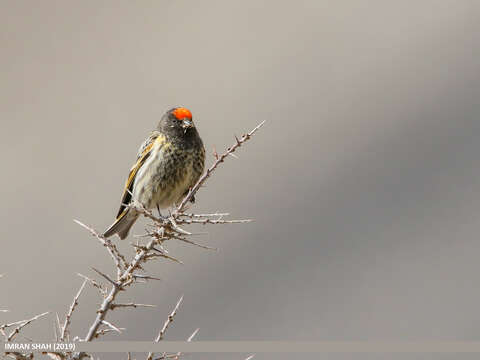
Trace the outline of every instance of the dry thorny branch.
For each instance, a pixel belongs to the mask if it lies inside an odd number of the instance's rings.
[[[55,326],[55,337],[57,341],[70,341],[69,327],[71,323],[72,315],[78,304],[81,294],[87,283],[99,291],[103,301],[96,312],[96,316],[86,334],[83,338],[74,337],[72,341],[91,341],[108,333],[115,332],[120,333],[125,329],[117,326],[106,320],[108,314],[113,310],[123,308],[151,307],[155,305],[131,303],[120,303],[116,301],[120,292],[124,292],[137,283],[160,279],[145,272],[143,265],[148,262],[157,260],[161,258],[180,263],[181,261],[168,254],[163,244],[168,240],[177,240],[206,249],[214,249],[189,239],[193,234],[183,229],[180,225],[201,224],[223,224],[244,223],[252,220],[224,220],[228,213],[193,214],[185,212],[188,203],[217,168],[227,157],[232,156],[237,157],[233,153],[253,135],[264,123],[264,121],[248,133],[239,138],[235,137],[235,143],[220,155],[214,150],[214,162],[206,171],[179,204],[170,214],[168,218],[156,217],[151,210],[143,208],[137,208],[143,215],[152,221],[153,225],[142,237],[148,240],[142,243],[138,238],[136,244],[131,244],[134,252],[131,259],[121,253],[115,244],[91,227],[77,220],[75,222],[90,232],[106,249],[113,261],[117,276],[112,277],[92,267],[93,271],[103,279],[106,283],[78,273],[84,280],[73,301],[66,315],[62,326],[58,314]],[[0,331],[7,342],[12,341],[22,328],[48,313],[43,313],[32,318],[8,324],[0,325]],[[67,360],[79,360],[85,358],[91,358],[91,355],[82,352],[72,353],[47,353],[51,358]],[[161,341],[178,310],[183,298],[181,298],[165,322],[155,339],[156,342]],[[34,357],[34,353],[25,354],[12,352],[5,354],[16,359],[30,359]],[[154,360],[166,359],[179,359],[182,353],[164,354]],[[149,353],[146,359],[153,360],[155,354]],[[191,341],[198,331],[198,329],[186,340]],[[15,327],[11,332],[7,334],[6,329]]]

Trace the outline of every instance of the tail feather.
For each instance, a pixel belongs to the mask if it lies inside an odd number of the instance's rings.
[[[128,235],[130,229],[140,215],[131,209],[126,212],[127,213],[120,217],[104,232],[103,236],[107,238],[115,234],[119,236],[121,240],[125,239]]]

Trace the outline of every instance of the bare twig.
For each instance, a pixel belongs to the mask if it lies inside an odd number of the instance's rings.
[[[230,220],[216,219],[212,219],[207,218],[203,219],[182,219],[177,221],[177,224],[225,224],[244,223],[248,223],[253,221],[253,219]]]
[[[184,198],[178,206],[176,210],[176,215],[182,212],[187,204],[190,200],[196,193],[206,180],[210,177],[212,172],[216,169],[219,164],[222,163],[227,156],[232,153],[239,147],[248,140],[249,140],[254,133],[264,125],[265,121],[263,121],[247,134],[243,135],[240,139],[236,138],[236,141],[234,145],[228,148],[226,152],[219,156],[216,156],[216,160],[212,165],[200,178],[195,185],[191,188],[189,192]]]
[[[190,336],[187,340],[187,342],[191,342],[196,335],[199,331],[201,329],[197,328]],[[174,359],[178,360],[182,354],[182,352],[177,352]]]
[[[0,330],[3,330],[8,328],[11,327],[22,324],[28,321],[29,320],[19,320],[21,321],[11,322],[13,323],[8,323],[0,325]],[[43,313],[42,315],[44,315]]]
[[[8,342],[12,340],[21,330],[23,328],[31,323],[36,320],[50,313],[46,312],[41,314],[37,315],[30,319],[17,322],[0,326],[2,330],[8,327],[10,327],[19,324],[8,336],[6,340]]]
[[[197,243],[191,240],[186,239],[181,237],[173,237],[173,238],[183,242],[185,242],[192,245],[208,250],[211,250],[218,251],[218,248],[211,247]]]
[[[111,305],[114,301],[119,292],[125,285],[125,283],[131,279],[133,273],[138,267],[155,244],[156,240],[152,240],[145,246],[145,250],[140,250],[135,256],[121,276],[118,281],[120,285],[116,286],[113,286],[109,293],[102,303],[97,313],[96,319],[93,323],[83,341],[91,341],[96,333],[100,325],[104,319]],[[81,358],[80,354],[74,357],[75,360]]]
[[[56,313],[56,323],[58,330],[59,335],[61,334],[62,328],[60,320],[58,313]]]
[[[108,281],[113,286],[108,291],[87,277],[82,276],[101,291],[104,298],[98,310],[95,318],[82,341],[90,341],[102,334],[121,329],[106,321],[106,317],[109,311],[122,307],[130,307],[149,306],[145,304],[127,303],[117,303],[116,299],[120,291],[125,291],[127,287],[143,280],[161,280],[149,275],[139,274],[143,269],[143,265],[148,261],[160,258],[164,258],[179,262],[181,261],[169,255],[162,245],[166,240],[175,239],[204,248],[210,248],[187,239],[194,234],[183,229],[178,225],[203,224],[221,224],[244,223],[252,220],[224,220],[228,213],[192,214],[184,213],[189,202],[192,198],[221,163],[252,136],[264,123],[263,121],[248,133],[239,138],[235,137],[236,142],[222,154],[214,153],[215,159],[213,163],[199,179],[170,215],[166,218],[154,216],[152,211],[146,208],[137,200],[125,206],[135,206],[136,210],[152,221],[154,230],[145,235],[151,238],[146,245],[132,244],[135,250],[135,254],[129,263],[125,257],[120,253],[115,245],[92,228],[76,220],[78,224],[88,230],[107,250],[114,261],[118,277],[114,280],[107,275],[94,268],[97,273]],[[166,321],[155,341],[161,341],[169,325],[173,320],[182,300],[181,298],[175,308]],[[88,355],[84,353],[75,353],[71,360],[80,360]],[[154,353],[150,353],[146,359],[152,359]],[[101,325],[107,325],[108,329],[101,329]],[[168,358],[178,358],[178,354]]]
[[[119,278],[122,271],[122,264],[125,268],[127,265],[126,258],[121,255],[116,247],[110,240],[106,238],[102,235],[97,232],[92,228],[75,219],[74,222],[75,222],[86,229],[102,243],[107,249],[115,263],[117,270],[117,274]]]
[[[196,336],[200,329],[201,328],[197,328],[190,336],[187,340],[187,342],[191,342],[195,336]]]
[[[164,325],[157,336],[155,340],[155,342],[159,342],[159,341],[163,340],[163,338],[169,325],[173,322],[174,317],[176,314],[179,308],[179,307],[183,300],[183,295],[182,295],[175,306],[175,307],[171,313],[168,317],[164,324]]]
[[[162,257],[170,260],[183,265],[184,263],[180,260],[170,256],[165,253],[165,251],[162,251],[156,248],[157,247],[152,247],[149,251],[151,250],[157,252],[155,253],[150,253],[145,256],[145,260],[150,259],[156,257]],[[145,246],[137,245],[136,244],[132,244],[133,247],[141,250],[145,250]],[[152,233],[151,236],[156,237],[156,236],[157,235]]]
[[[174,317],[176,314],[180,305],[183,300],[183,294],[178,301],[176,305],[170,315],[169,315],[162,328],[155,339],[155,343],[160,341],[164,339],[163,338],[169,325],[173,322]],[[147,360],[152,360],[153,356],[153,352],[150,352],[147,357]]]
[[[119,286],[118,285],[118,283],[116,282],[107,275],[103,273],[97,269],[92,267],[92,269],[108,281],[115,287]]]
[[[105,297],[107,293],[107,289],[106,289],[101,285],[93,279],[90,278],[82,274],[78,273],[76,274],[78,275],[86,280],[94,287],[99,290],[103,297]]]
[[[70,323],[71,315],[72,317],[73,312],[78,304],[78,300],[84,288],[87,281],[86,279],[85,279],[77,293],[74,299],[66,316],[61,332],[60,341],[65,341],[66,336],[68,331],[68,327]]]
[[[219,217],[228,216],[231,214],[227,213],[218,213],[200,214],[187,213],[183,213],[179,215],[183,217],[198,218],[202,218],[215,217]]]
[[[108,325],[107,326],[110,328],[115,331],[119,333],[121,333],[121,329],[115,326],[109,322],[108,323],[105,319],[104,321],[103,319],[102,324]]]
[[[128,303],[113,303],[110,305],[110,309],[121,308],[125,308],[129,307],[133,308],[142,307],[156,307],[156,305],[146,304]]]
[[[164,360],[169,359],[178,360],[178,356],[175,354],[171,354],[163,353],[160,357],[153,359],[156,360]]]
[[[117,332],[117,331],[110,328],[106,328],[108,329],[102,329],[98,330],[96,334],[95,333],[94,338],[97,338],[101,336],[102,335],[112,332]],[[122,331],[127,329],[124,328],[117,328]]]
[[[161,281],[162,279],[157,277],[147,276],[149,275],[136,274],[132,274],[132,277],[141,279],[150,280],[154,280]]]
[[[54,334],[55,342],[58,342],[58,338],[57,325],[55,321],[55,319],[53,323]],[[57,315],[58,317],[58,314]]]
[[[169,219],[171,227],[173,228],[173,230],[183,235],[192,235],[190,232],[186,231],[178,226],[178,225],[174,216],[171,216]]]

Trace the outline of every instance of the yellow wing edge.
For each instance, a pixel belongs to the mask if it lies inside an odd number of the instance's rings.
[[[135,165],[131,169],[128,177],[124,187],[124,191],[122,195],[122,201],[117,216],[117,220],[124,216],[126,213],[126,204],[130,203],[131,197],[132,187],[137,173],[140,168],[150,156],[152,148],[157,144],[157,146],[162,146],[165,142],[165,136],[160,135],[155,138],[146,146],[141,154],[137,159]]]

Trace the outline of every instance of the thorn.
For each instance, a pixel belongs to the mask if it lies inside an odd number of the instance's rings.
[[[187,243],[204,249],[217,251],[220,249],[212,247],[211,247],[197,243],[193,241],[179,237],[175,237],[175,239],[182,241]]]
[[[171,224],[174,229],[175,230],[180,233],[186,235],[190,235],[192,234],[184,230],[179,227],[178,226],[174,218],[172,217],[169,218]]]
[[[107,292],[107,290],[103,288],[103,286],[98,283],[93,279],[90,278],[82,274],[78,273],[77,274],[77,275],[88,281],[93,286],[99,290],[103,296],[106,296]]]
[[[118,328],[112,324],[106,321],[107,320],[102,320],[102,323],[108,326],[115,331],[116,331],[121,334],[123,332],[119,329],[121,328]]]
[[[146,304],[128,303],[113,303],[109,306],[112,310],[119,307],[131,307],[135,308],[140,307],[156,307],[156,305]]]
[[[6,342],[10,342],[21,330],[24,327],[36,320],[50,313],[51,312],[44,312],[44,313],[37,315],[30,319],[26,320],[22,320],[14,323],[1,325],[0,328],[3,332],[3,329],[14,325],[18,325],[10,334],[6,339]]]
[[[113,280],[108,276],[105,274],[101,272],[93,267],[92,268],[93,270],[110,282],[114,287],[118,287],[119,285]]]
[[[189,342],[196,336],[200,329],[201,328],[197,328],[190,336],[187,340],[187,342]]]
[[[163,279],[156,277],[154,277],[146,275],[137,274],[133,274],[131,275],[135,278],[138,278],[148,280],[156,280],[160,281]]]

